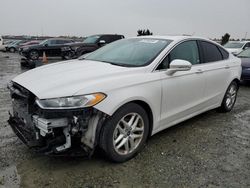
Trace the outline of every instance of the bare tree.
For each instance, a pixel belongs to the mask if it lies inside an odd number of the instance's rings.
[[[144,36],[149,35],[153,35],[152,31],[151,33],[149,29],[145,29],[147,30],[143,29],[145,30],[139,29],[137,32],[137,36]]]

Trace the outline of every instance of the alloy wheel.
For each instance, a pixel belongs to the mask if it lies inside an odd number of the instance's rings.
[[[116,126],[116,127],[113,134],[113,145],[115,149],[116,152],[121,155],[126,155],[135,151],[141,142],[144,134],[144,122],[141,116],[137,113],[130,113],[121,118],[121,119]]]
[[[232,84],[228,90],[226,96],[226,105],[228,109],[231,109],[235,102],[237,93],[237,86],[234,84]]]
[[[30,54],[30,58],[33,60],[35,60],[39,58],[38,52],[35,51],[31,51]]]

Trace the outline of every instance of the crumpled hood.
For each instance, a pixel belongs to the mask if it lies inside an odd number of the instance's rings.
[[[113,65],[106,63],[93,61],[83,60],[72,60],[70,61],[65,61],[60,63],[56,63],[40,67],[26,72],[16,77],[11,81],[13,81],[24,87],[41,99],[62,97],[75,95],[76,94],[86,94],[96,92],[102,92],[100,86],[102,86],[102,82],[109,80],[112,85],[112,80],[125,74],[127,76],[133,73],[137,68],[129,68]],[[83,93],[76,93],[80,91]]]

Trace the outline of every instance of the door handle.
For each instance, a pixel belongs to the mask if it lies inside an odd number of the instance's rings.
[[[203,70],[201,69],[197,69],[196,73],[199,74],[203,73]]]
[[[225,69],[229,69],[230,67],[231,66],[227,65],[226,64]]]

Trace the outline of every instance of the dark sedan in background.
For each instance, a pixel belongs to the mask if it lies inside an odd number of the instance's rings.
[[[34,45],[23,47],[21,52],[19,53],[23,56],[27,58],[33,60],[37,60],[40,56],[41,58],[44,52],[45,52],[46,56],[51,57],[61,57],[62,55],[62,50],[61,52],[62,47],[66,46],[67,43],[72,43],[75,41],[71,39],[53,38],[52,38],[43,41],[39,44],[38,45]]]
[[[62,58],[64,59],[68,59],[77,58],[82,55],[92,52],[105,45],[115,41],[118,40],[123,39],[124,37],[123,35],[113,34],[100,34],[98,35],[93,35],[88,37],[82,42],[75,43],[66,45],[66,46],[62,48]]]
[[[242,71],[241,80],[248,81],[250,81],[250,48],[248,48],[239,54],[238,55],[239,58],[241,58],[242,64]]]

